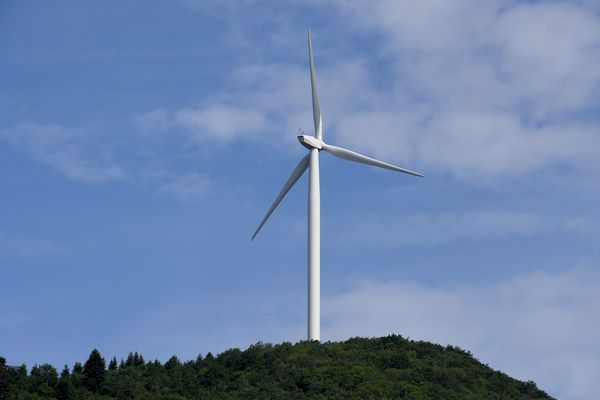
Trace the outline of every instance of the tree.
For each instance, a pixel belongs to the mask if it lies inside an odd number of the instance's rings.
[[[56,389],[56,398],[59,400],[69,400],[73,398],[73,387],[72,383],[70,379],[70,375],[69,370],[66,364],[61,373]]]
[[[82,373],[83,371],[83,367],[81,363],[76,361],[73,367],[73,373]]]
[[[84,380],[84,384],[87,389],[95,393],[99,392],[101,385],[104,380],[106,370],[105,361],[101,356],[97,349],[93,349],[88,359],[84,365],[83,370]]]
[[[4,357],[0,357],[0,399],[4,400],[4,399],[8,398],[9,377],[8,374],[6,364],[6,360]]]
[[[164,365],[167,370],[172,370],[181,365],[180,361],[179,360],[174,354]]]
[[[130,352],[125,362],[125,367],[135,366],[135,358],[133,352]],[[136,353],[137,355],[137,352]]]
[[[35,365],[31,368],[31,373],[29,377],[29,382],[31,391],[42,397],[55,397],[55,391],[58,381],[58,375],[56,369],[51,365],[46,363],[39,366]]]
[[[63,378],[63,377],[66,378],[70,377],[70,371],[66,363],[62,371],[61,372],[60,377]]]
[[[116,370],[117,368],[117,362],[116,357],[113,357],[110,362],[108,368],[108,370]]]
[[[21,366],[15,367],[6,366],[5,371],[8,377],[9,389],[9,392],[13,395],[9,398],[17,397],[15,398],[20,398],[19,393],[27,392],[28,384],[28,374],[26,365],[22,364]],[[0,394],[0,400],[2,397]],[[2,392],[0,389],[0,393]]]

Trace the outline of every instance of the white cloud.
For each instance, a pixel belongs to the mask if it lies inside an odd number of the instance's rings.
[[[217,104],[203,108],[188,108],[178,111],[175,116],[173,123],[184,128],[196,138],[200,140],[208,138],[224,142],[228,142],[235,138],[247,136],[267,126],[265,115],[255,110],[221,104]]]
[[[183,201],[194,201],[202,198],[214,191],[216,186],[206,174],[182,172],[165,165],[164,154],[158,154],[155,143],[144,141],[134,142],[136,149],[130,152],[130,157],[123,163],[116,162],[112,156],[115,146],[95,143],[98,139],[93,137],[84,129],[75,129],[55,124],[41,125],[30,122],[22,122],[12,128],[0,130],[0,135],[15,147],[26,152],[35,161],[51,167],[73,180],[94,184],[113,182],[126,182],[132,184],[149,184],[157,194],[172,195]],[[140,131],[152,133],[163,133],[173,125],[171,113],[167,110],[159,109],[136,117],[135,121]],[[0,231],[0,255],[3,251],[15,253],[25,253],[28,247],[26,239],[3,237]]]
[[[378,104],[383,115],[376,115],[379,121],[387,121],[386,126],[400,129],[377,131],[377,139],[366,142],[370,151],[394,157],[414,159],[429,169],[448,171],[466,180],[522,176],[559,167],[589,175],[595,172],[598,162],[591,149],[599,148],[598,122],[592,111],[598,109],[600,73],[600,16],[581,3],[555,2],[523,2],[462,0],[450,3],[442,1],[381,1],[369,2],[342,0],[333,2],[361,28],[383,34],[381,58],[394,66],[386,73],[392,90],[376,94],[382,99],[391,94],[385,105]],[[348,113],[337,121],[338,131],[343,140],[360,141],[360,134],[348,134],[353,126],[365,127],[374,122],[370,113]]]
[[[317,70],[325,128],[325,139],[433,174],[448,173],[467,181],[488,182],[529,176],[559,169],[561,173],[596,178],[599,162],[592,149],[600,147],[597,113],[600,96],[600,17],[590,4],[583,2],[531,2],[458,0],[451,3],[440,1],[383,0],[371,2],[356,0],[315,1],[310,3],[321,10],[328,9],[350,21],[342,27],[360,35],[375,34],[369,48],[355,48],[351,61],[340,57],[326,58],[327,54],[340,54],[319,37],[320,28],[314,26]],[[287,137],[299,127],[311,130],[308,72],[305,65],[255,64],[240,67],[230,81],[234,86],[215,98],[215,102],[190,114],[184,125],[193,132],[229,139],[246,136],[232,133],[247,123],[249,131],[255,128],[256,136]],[[228,14],[242,18],[252,3],[235,2]],[[243,22],[248,36],[255,35],[247,25],[265,23],[261,18]],[[290,43],[273,41],[270,46],[289,47]],[[221,115],[231,116],[233,122],[223,122]],[[374,53],[366,57],[364,50]]]
[[[184,201],[192,201],[203,198],[211,193],[214,189],[214,183],[205,175],[194,173],[175,176],[164,182],[158,187],[158,193],[163,194],[170,194],[175,196]]]
[[[551,111],[558,112],[585,107],[587,103],[598,97],[596,84],[600,81],[600,69],[596,67],[600,61],[600,18],[593,10],[573,2],[520,3],[509,8],[499,16],[495,34],[503,50],[501,62],[503,69],[512,83],[523,91],[522,96],[533,97],[540,108],[547,108]]]
[[[443,213],[435,215],[423,214],[413,214],[386,216],[363,214],[360,219],[352,219],[341,225],[332,236],[339,242],[345,245],[392,246],[436,245],[464,239],[476,240],[493,239],[504,237],[519,237],[545,234],[559,232],[567,232],[571,234],[585,234],[590,232],[594,229],[594,225],[584,218],[563,216],[558,217],[534,213],[518,212],[503,210],[487,210],[485,211],[471,211],[460,214],[452,213]],[[371,234],[376,231],[376,235]]]
[[[307,132],[312,132],[313,128],[312,124],[309,79],[306,68],[295,65],[275,64],[250,64],[238,68],[232,75],[230,81],[234,83],[234,88],[215,96],[215,101],[208,105],[176,110],[171,113],[161,110],[152,111],[138,118],[138,128],[146,130],[149,124],[182,128],[195,142],[204,143],[208,140],[223,144],[240,139],[279,143],[283,141],[297,145],[296,139],[297,129],[302,128]],[[371,106],[376,99],[371,90],[366,90],[368,76],[365,67],[361,62],[343,60],[322,71],[324,91],[330,94],[322,99],[330,114],[334,114],[337,109],[340,113]],[[336,120],[332,118],[324,120],[326,125]],[[363,93],[360,97],[353,96],[356,91]]]
[[[483,362],[522,380],[533,379],[541,388],[562,399],[592,398],[600,389],[600,384],[596,378],[600,373],[600,343],[597,339],[597,333],[600,329],[600,318],[597,311],[600,307],[600,275],[592,269],[575,269],[567,272],[551,273],[539,272],[516,277],[508,281],[493,285],[471,284],[443,289],[416,283],[402,282],[366,282],[347,293],[323,298],[324,337],[341,339],[353,336],[379,336],[396,333],[416,339],[460,346],[470,351]]]
[[[128,176],[121,166],[114,161],[108,148],[98,145],[94,145],[85,131],[54,124],[42,125],[30,122],[21,122],[12,128],[0,130],[0,136],[9,141],[12,145],[25,151],[36,161],[51,167],[57,170],[72,179],[89,183],[100,183],[110,181],[120,181],[127,180]]]
[[[451,114],[439,114],[431,125],[430,130],[419,145],[421,157],[427,160],[429,164],[442,170],[451,171],[454,175],[465,179],[494,177],[500,179],[522,176],[559,167],[565,172],[574,171],[588,174],[597,162],[593,149],[600,145],[600,138],[591,126],[584,126],[576,123],[545,125],[538,128],[521,123],[515,115],[497,111],[489,112],[455,112]]]
[[[164,133],[170,128],[171,124],[171,118],[167,109],[158,109],[136,116],[135,118],[135,122],[139,130],[144,132],[157,133]]]
[[[272,64],[250,64],[239,68],[230,76],[235,88],[217,95],[212,103],[204,105],[176,110],[159,109],[137,116],[135,121],[139,130],[149,132],[163,132],[168,129],[179,128],[197,143],[204,145],[207,141],[220,144],[226,144],[238,139],[263,141],[267,138],[285,138],[290,141],[295,141],[296,130],[300,127],[307,127],[312,120],[310,116],[310,98],[299,94],[307,91],[306,86],[309,81],[305,70],[294,65]]]
[[[33,259],[38,257],[61,252],[65,250],[64,246],[49,240],[32,238],[5,232],[0,230],[0,257],[4,258]]]

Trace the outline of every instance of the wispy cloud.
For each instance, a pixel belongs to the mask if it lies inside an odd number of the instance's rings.
[[[0,231],[0,258],[13,258],[29,260],[45,256],[62,252],[67,248],[63,245],[46,239],[33,238],[6,232],[1,230]]]
[[[526,274],[501,283],[490,285],[472,284],[443,289],[422,284],[406,282],[367,282],[344,294],[323,298],[324,335],[338,340],[352,336],[380,336],[395,332],[413,338],[460,346],[473,352],[480,360],[523,380],[533,379],[543,388],[559,398],[572,399],[588,398],[600,389],[597,377],[600,373],[600,344],[595,336],[600,328],[600,319],[597,312],[600,306],[600,275],[593,269],[575,269],[566,272]]]
[[[438,245],[464,239],[471,240],[486,240],[507,237],[524,237],[562,232],[585,235],[591,233],[594,229],[594,225],[588,220],[582,217],[555,216],[529,212],[519,212],[503,210],[487,210],[485,211],[472,211],[461,213],[419,214],[413,214],[386,216],[375,214],[362,214],[360,218],[348,220],[340,226],[332,236],[336,237],[336,241],[345,245],[390,246]]]
[[[150,132],[161,130],[165,127],[181,130],[198,143],[205,143],[207,140],[225,144],[237,139],[260,141],[271,140],[276,143],[283,141],[295,141],[295,135],[299,127],[312,131],[312,120],[308,87],[309,81],[306,67],[292,64],[268,64],[254,63],[241,66],[232,73],[230,81],[232,86],[216,95],[214,101],[198,106],[166,111],[162,109],[151,111],[137,118],[138,128]],[[372,90],[363,89],[368,86],[365,66],[359,61],[343,60],[332,67],[322,70],[324,91],[330,94],[324,102],[332,115],[339,109],[340,113],[370,105],[376,96]],[[360,91],[364,94],[358,98],[354,98],[355,91]],[[332,118],[325,122],[331,125]]]
[[[117,161],[112,155],[118,151],[117,146],[102,142],[83,128],[78,129],[56,124],[43,125],[30,122],[22,122],[11,128],[0,130],[0,138],[4,138],[17,149],[25,152],[35,161],[49,166],[70,179],[88,184],[102,184],[118,182],[147,185],[151,187],[155,193],[162,195],[172,195],[183,201],[189,202],[201,199],[215,190],[216,186],[207,174],[200,173],[190,173],[168,165],[168,158],[172,155],[162,153],[157,149],[163,144],[147,138],[134,137],[126,146],[130,151],[127,157]],[[160,135],[168,131],[178,120],[167,110],[159,109],[135,117],[134,122],[140,131]],[[13,242],[14,252],[19,246],[24,240]],[[137,151],[141,148],[146,149],[146,155]],[[227,120],[232,116],[222,115]],[[8,243],[9,239],[5,237],[3,242]],[[201,134],[194,131],[195,136]],[[190,125],[191,130],[196,128]]]
[[[165,109],[159,109],[150,111],[137,116],[133,119],[139,131],[143,132],[154,133],[164,133],[170,128],[171,124],[171,117],[169,112]]]
[[[334,59],[321,56],[336,51],[325,41],[317,42],[317,70],[322,103],[326,140],[337,141],[383,158],[410,164],[433,173],[449,173],[465,181],[489,182],[490,178],[503,181],[553,171],[572,176],[596,177],[599,163],[593,149],[600,147],[600,137],[597,133],[600,73],[600,16],[585,2],[528,2],[460,0],[449,5],[441,1],[375,1],[336,0],[310,2],[312,7],[336,13],[354,22],[343,26],[349,35],[373,35],[369,47],[382,62],[377,68],[358,47],[349,61],[348,55]],[[187,122],[196,132],[222,132],[226,138],[244,137],[230,132],[244,126],[243,121],[218,127],[214,110],[231,110],[248,121],[248,129],[268,121],[267,126],[258,130],[261,135],[288,132],[311,125],[307,72],[305,64],[263,64],[241,65],[230,81],[232,86],[216,97],[214,103],[197,110],[200,123]],[[239,0],[229,5],[228,18],[242,17],[250,4]],[[252,19],[242,24],[248,36],[254,35]],[[205,3],[201,10],[208,12],[218,5]],[[270,46],[289,47],[289,43],[270,42]],[[254,24],[264,23],[260,18]]]
[[[214,191],[214,183],[205,175],[194,173],[183,175],[178,175],[166,180],[159,186],[158,191],[159,194],[169,194],[174,195],[180,199],[189,202],[203,198],[210,194]]]
[[[14,146],[25,151],[36,161],[52,168],[64,174],[69,178],[87,183],[101,183],[109,181],[122,181],[130,178],[122,167],[113,159],[110,149],[105,146],[94,143],[89,137],[85,130],[79,130],[55,124],[42,125],[26,121],[18,124],[12,128],[0,130],[0,136],[6,139]]]
[[[377,132],[379,140],[369,142],[373,152],[404,155],[408,152],[424,165],[447,171],[467,180],[521,176],[558,167],[572,169],[589,175],[598,164],[590,149],[600,146],[600,137],[596,134],[598,121],[593,112],[599,98],[600,73],[597,67],[600,57],[600,17],[583,4],[563,2],[516,2],[494,1],[482,3],[470,0],[461,0],[450,5],[443,2],[379,1],[369,4],[352,0],[335,2],[340,12],[349,16],[362,28],[382,34],[384,39],[380,43],[384,58],[394,66],[384,73],[391,83],[391,104],[404,112],[398,115],[387,107],[381,107],[411,140],[392,130]],[[368,116],[350,113],[340,121],[340,135],[347,136],[353,125],[366,125]],[[354,142],[361,140],[359,134],[346,137]],[[415,94],[418,101],[408,101],[407,94]],[[411,120],[404,115],[421,116]]]
[[[186,108],[177,112],[173,120],[174,124],[183,128],[197,140],[202,141],[206,138],[224,142],[228,142],[235,138],[243,137],[265,128],[267,124],[266,118],[262,113],[255,110],[222,104],[218,104],[202,108]]]

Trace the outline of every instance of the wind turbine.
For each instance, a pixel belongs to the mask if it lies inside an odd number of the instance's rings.
[[[308,340],[320,340],[320,187],[319,164],[319,152],[323,150],[343,159],[365,164],[420,177],[424,175],[371,158],[350,150],[325,143],[322,137],[322,121],[314,67],[314,60],[310,28],[308,28],[308,46],[315,136],[304,135],[301,130],[297,137],[300,143],[309,150],[309,154],[302,158],[260,223],[252,237],[251,242],[255,238],[267,220],[288,192],[308,168],[309,172],[308,213]]]

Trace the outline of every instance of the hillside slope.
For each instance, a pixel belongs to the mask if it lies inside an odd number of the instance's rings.
[[[145,362],[140,354],[132,354],[118,365],[115,359],[110,361],[108,371],[98,352],[94,350],[83,367],[78,362],[72,370],[65,368],[59,378],[55,369],[49,365],[35,366],[28,375],[24,366],[18,368],[0,365],[0,399],[154,399],[173,400],[196,399],[457,399],[552,399],[532,382],[521,382],[486,366],[459,348],[409,340],[395,335],[369,339],[355,338],[342,342],[330,342],[321,344],[316,342],[284,343],[276,345],[256,344],[243,351],[231,348],[214,358],[210,353],[193,361],[182,363],[174,356],[163,365],[157,361]]]

